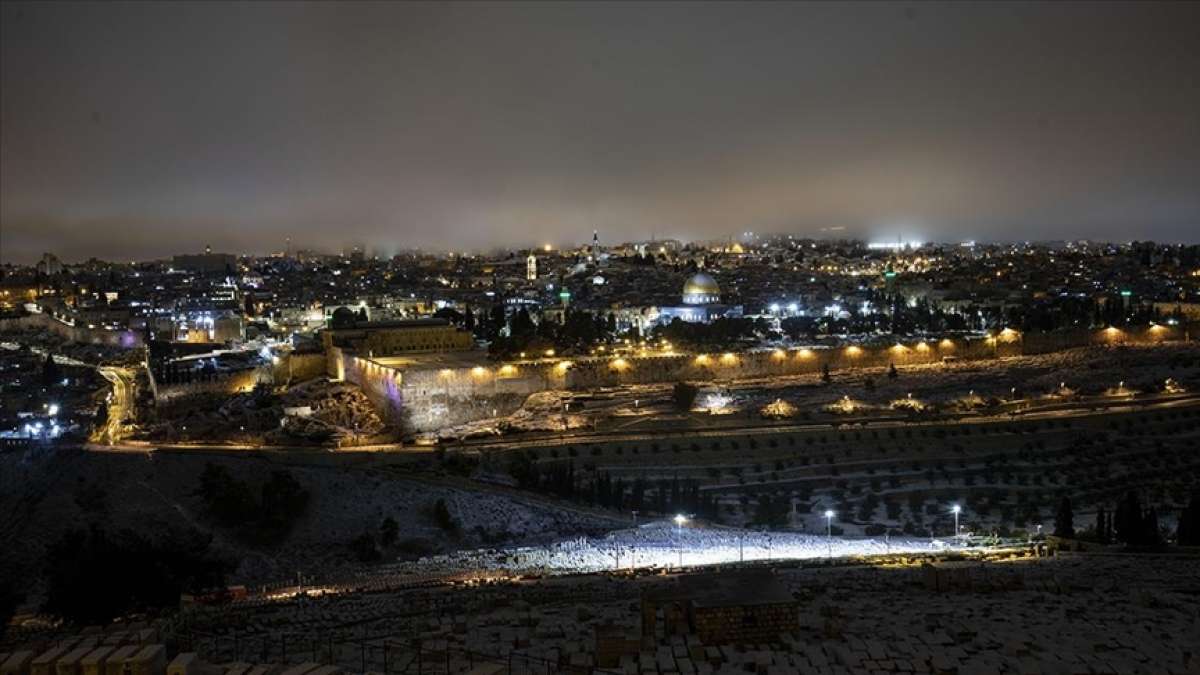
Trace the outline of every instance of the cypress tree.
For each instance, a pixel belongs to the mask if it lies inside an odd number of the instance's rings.
[[[1182,546],[1191,546],[1200,545],[1200,498],[1193,494],[1188,505],[1180,514],[1177,536],[1177,543]]]
[[[1135,545],[1141,543],[1144,526],[1143,516],[1139,498],[1131,489],[1117,506],[1114,523],[1115,529],[1115,540],[1126,544]]]
[[[1161,538],[1158,515],[1155,507],[1148,508],[1143,521],[1142,539],[1142,543],[1148,545],[1157,545],[1161,543]]]
[[[1073,509],[1069,497],[1065,496],[1061,500],[1055,518],[1055,527],[1054,532],[1055,536],[1066,538],[1072,538],[1076,535],[1073,523]]]

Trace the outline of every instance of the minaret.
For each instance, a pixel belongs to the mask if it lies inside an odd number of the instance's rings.
[[[598,261],[600,257],[600,246],[598,238],[598,230],[593,230],[593,238],[591,246],[591,259],[594,261]]]

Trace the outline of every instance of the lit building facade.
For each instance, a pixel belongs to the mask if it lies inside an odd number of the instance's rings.
[[[710,275],[702,272],[694,275],[685,282],[682,293],[682,305],[673,307],[661,307],[658,311],[658,322],[663,324],[670,323],[676,319],[684,321],[706,323],[719,318],[734,318],[743,316],[743,306],[722,304],[720,287]]]

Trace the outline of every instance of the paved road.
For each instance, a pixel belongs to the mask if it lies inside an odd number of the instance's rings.
[[[113,385],[112,393],[108,405],[108,418],[105,426],[94,433],[91,439],[92,443],[103,443],[107,445],[113,445],[120,442],[124,435],[124,422],[134,409],[133,393],[135,375],[131,369],[120,367],[100,366],[97,371]]]

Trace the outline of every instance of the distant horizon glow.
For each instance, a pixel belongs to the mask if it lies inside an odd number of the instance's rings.
[[[732,241],[766,232],[875,241],[1122,240],[1200,242],[1200,41],[1200,3],[262,3],[170,3],[4,2],[0,11],[0,262],[32,263],[47,251],[66,261],[158,259],[203,248],[261,255],[303,249],[332,252],[355,247],[386,258],[406,249],[477,251],[583,244],[598,230],[602,246],[621,241]]]

